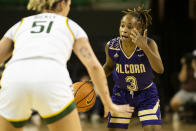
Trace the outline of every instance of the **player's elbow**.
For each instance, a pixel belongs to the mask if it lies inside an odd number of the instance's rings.
[[[158,69],[155,71],[159,74],[163,74],[164,72],[164,67],[162,67]]]

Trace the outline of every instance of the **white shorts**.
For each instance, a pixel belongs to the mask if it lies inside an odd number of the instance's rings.
[[[11,64],[4,70],[1,82],[0,97],[0,115],[9,121],[16,127],[22,127],[25,123],[30,117],[33,109],[38,111],[41,116],[47,123],[51,123],[56,121],[60,119],[66,115],[70,112],[76,107],[72,90],[72,82],[69,76],[69,74],[66,68],[52,60],[38,59],[29,60],[19,61]]]

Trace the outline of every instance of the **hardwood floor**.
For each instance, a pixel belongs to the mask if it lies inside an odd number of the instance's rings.
[[[163,127],[162,131],[196,131],[196,124],[191,124],[177,123],[173,124],[170,122],[165,122],[164,124],[163,122]],[[108,129],[106,127],[107,124],[106,119],[104,122],[100,123],[83,122],[82,123],[83,131],[108,131]],[[46,128],[45,124],[42,124],[39,128],[32,124],[28,124],[25,128],[25,130],[23,131],[48,131],[47,126]],[[134,124],[130,124],[129,129],[128,131],[130,130],[131,131],[143,131],[143,130],[140,124],[136,121]]]

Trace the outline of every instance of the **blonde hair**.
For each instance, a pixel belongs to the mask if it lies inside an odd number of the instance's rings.
[[[57,4],[63,0],[29,0],[29,4],[28,2],[27,8],[28,10],[32,10],[36,11],[41,12],[44,10],[52,10],[59,11],[58,7],[57,9]],[[66,0],[65,1],[66,3]]]

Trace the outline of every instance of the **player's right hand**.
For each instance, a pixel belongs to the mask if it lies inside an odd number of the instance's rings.
[[[109,112],[119,112],[123,113],[127,112],[130,113],[134,112],[134,107],[132,107],[128,104],[124,105],[117,105],[112,103],[109,107],[109,105],[104,105],[104,117],[107,117]]]

